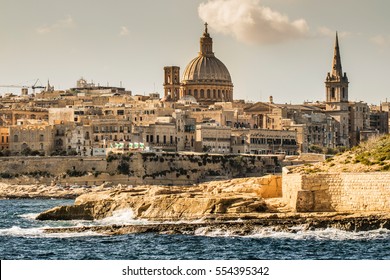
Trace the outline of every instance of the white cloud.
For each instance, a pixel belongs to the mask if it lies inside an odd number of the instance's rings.
[[[307,23],[304,19],[300,19],[290,22],[289,17],[260,4],[260,0],[208,0],[208,2],[201,3],[198,8],[198,13],[201,19],[209,24],[211,28],[217,32],[231,35],[239,41],[251,44],[272,44],[295,39],[307,37],[309,32],[309,28]]]
[[[370,39],[371,42],[380,47],[383,47],[390,46],[390,36],[378,35],[371,38]]]
[[[125,26],[121,26],[120,29],[119,35],[121,36],[125,36],[129,35],[129,31],[127,27]]]
[[[50,25],[46,25],[38,28],[36,30],[37,33],[41,34],[45,34],[54,32],[58,31],[62,29],[65,29],[73,27],[75,24],[73,19],[72,16],[68,15],[66,18],[62,19],[61,19]]]

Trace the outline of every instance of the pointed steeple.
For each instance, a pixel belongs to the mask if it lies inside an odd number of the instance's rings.
[[[213,42],[208,32],[208,25],[206,21],[205,25],[205,29],[203,35],[200,39],[200,50],[199,55],[204,56],[214,56],[213,49]]]
[[[343,72],[342,68],[340,50],[339,45],[338,34],[336,31],[336,36],[334,48],[334,54],[332,64],[332,71],[327,73],[326,82],[325,80],[326,88],[326,102],[348,102],[348,83],[349,85],[347,74]]]
[[[343,76],[341,60],[339,45],[338,37],[338,33],[336,31],[336,37],[335,41],[334,54],[332,66],[332,71],[331,73],[333,77],[341,77]]]

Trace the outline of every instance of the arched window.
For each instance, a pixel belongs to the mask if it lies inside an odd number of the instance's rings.
[[[207,98],[211,99],[209,98],[211,98],[211,93],[209,88],[207,91]]]
[[[198,91],[196,88],[194,91],[194,97],[197,98],[198,98]]]
[[[18,142],[19,141],[18,136],[19,135],[14,135],[13,139],[14,137],[14,142]]]
[[[200,91],[200,98],[204,98],[204,91],[202,88]]]

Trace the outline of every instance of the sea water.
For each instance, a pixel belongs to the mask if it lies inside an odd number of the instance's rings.
[[[70,259],[75,260],[89,259],[98,260],[145,260],[149,259],[162,260],[177,259],[181,260],[220,259],[244,259],[248,260],[261,259],[277,260],[330,259],[378,259],[390,259],[390,231],[385,229],[361,232],[349,232],[333,229],[309,231],[298,227],[292,232],[284,232],[276,231],[271,228],[262,228],[250,236],[236,236],[221,230],[210,231],[205,228],[198,229],[194,235],[144,234],[133,234],[109,236],[92,232],[48,234],[44,232],[44,228],[61,227],[73,227],[85,225],[138,224],[144,224],[151,223],[146,220],[134,220],[131,210],[124,210],[114,213],[114,216],[98,221],[35,221],[36,214],[59,205],[73,204],[73,200],[66,200],[18,199],[16,200],[0,200],[0,259],[29,260],[29,259],[60,260]]]

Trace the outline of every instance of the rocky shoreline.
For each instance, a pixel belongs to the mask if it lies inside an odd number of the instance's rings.
[[[325,229],[330,228],[353,232],[383,229],[390,229],[390,216],[385,214],[346,214],[342,215],[338,214],[328,214],[318,213],[320,214],[300,215],[296,214],[293,216],[289,215],[281,217],[274,215],[248,220],[224,221],[213,221],[169,223],[155,223],[139,225],[123,225],[89,226],[61,228],[53,228],[45,229],[45,233],[69,233],[92,232],[105,235],[133,234],[142,233],[167,234],[204,235],[213,234],[233,236],[250,236],[260,232],[266,228],[270,228],[275,231],[291,232],[294,233],[299,231]]]
[[[55,185],[35,184],[10,184],[0,183],[0,199],[74,199],[83,194],[89,193],[95,191],[99,191],[107,189],[111,187],[111,184],[105,184],[98,186],[93,187],[71,186],[59,186]]]
[[[281,181],[279,176],[268,176],[212,182],[190,186],[130,186],[106,184],[92,188],[65,188],[56,186],[34,185],[10,185],[0,184],[0,199],[29,198],[76,198],[73,205],[59,206],[41,213],[37,216],[37,220],[99,220],[113,216],[119,211],[129,211],[134,214],[131,220],[122,224],[60,228],[46,228],[45,233],[67,233],[92,232],[107,235],[142,233],[175,234],[206,234],[216,232],[223,235],[244,236],[253,235],[267,227],[276,231],[295,232],[302,230],[311,230],[333,228],[348,231],[363,231],[381,229],[390,229],[390,213],[378,212],[343,213],[337,212],[298,213],[288,208],[281,198]]]

